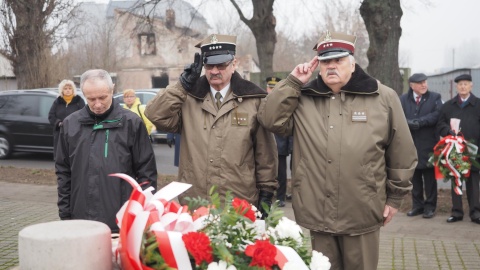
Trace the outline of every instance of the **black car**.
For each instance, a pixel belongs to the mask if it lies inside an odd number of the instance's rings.
[[[58,93],[46,90],[10,90],[0,92],[0,159],[6,159],[14,152],[32,152],[53,153],[53,128],[48,119],[49,111],[54,101],[57,97]]]

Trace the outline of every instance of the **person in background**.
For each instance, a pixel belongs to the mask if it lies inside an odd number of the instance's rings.
[[[85,101],[81,97],[76,94],[76,87],[73,81],[69,80],[62,80],[58,86],[59,96],[57,99],[55,99],[50,109],[48,117],[49,121],[53,126],[53,132],[54,160],[57,147],[59,132],[60,128],[63,124],[63,120],[72,113],[85,107]]]
[[[278,202],[279,207],[283,207],[285,206],[287,187],[287,158],[291,151],[291,145],[293,141],[292,136],[285,137],[275,134],[274,134],[277,146],[278,156],[278,171],[277,178],[279,186],[276,192],[276,198]],[[266,89],[269,94],[272,92],[275,86],[281,79],[277,77],[266,77],[267,88]]]
[[[153,125],[145,115],[145,105],[142,105],[140,100],[137,96],[136,98],[135,90],[133,89],[127,89],[123,91],[124,108],[129,110],[133,112],[139,116],[141,118],[145,125],[148,133],[150,135],[152,131]]]
[[[108,71],[99,70],[89,70],[82,74],[80,81],[80,87],[87,101],[87,106],[65,118],[61,127],[55,165],[58,184],[58,200],[59,216],[61,220],[78,219],[95,220],[108,224],[113,234],[119,231],[116,221],[116,214],[131,195],[132,188],[129,183],[119,178],[108,176],[113,173],[124,173],[136,179],[143,189],[150,187],[157,188],[157,174],[155,157],[144,122],[134,113],[121,107],[113,102],[113,92],[114,86]]]
[[[397,93],[364,72],[353,57],[356,37],[348,34],[327,31],[313,48],[318,54],[309,62],[297,65],[287,78],[278,83],[273,91],[264,99],[258,114],[259,123],[272,132],[285,136],[293,135],[292,200],[296,223],[310,230],[312,249],[323,253],[331,261],[331,269],[378,269],[380,228],[390,222],[400,206],[404,197],[412,187],[410,181],[417,163],[417,155]],[[317,67],[321,68],[319,76],[310,82],[310,78]]]
[[[407,214],[407,216],[414,216],[423,214],[423,218],[432,218],[435,214],[437,203],[437,181],[435,178],[434,168],[428,164],[429,157],[432,152],[434,147],[439,140],[439,136],[436,132],[436,126],[442,104],[441,95],[428,89],[427,76],[422,73],[416,73],[409,77],[409,91],[400,97],[401,104],[417,151],[418,161],[412,180],[413,187],[412,192],[412,208]]]
[[[257,120],[257,112],[262,99],[267,95],[266,91],[253,83],[244,79],[235,70],[238,63],[235,57],[236,47],[236,36],[212,34],[197,44],[202,54],[196,53],[193,64],[186,67],[178,82],[167,87],[165,91],[160,92],[148,103],[145,114],[160,130],[181,134],[179,171],[178,180],[194,185],[185,192],[185,196],[208,198],[210,189],[215,185],[221,198],[225,198],[226,191],[231,191],[232,195],[257,206],[264,202],[269,206],[277,186],[276,176],[277,172],[277,152],[273,135],[261,126]],[[200,76],[203,64],[205,68],[205,76]]]
[[[180,134],[176,133],[167,133],[167,141],[166,139],[167,145],[171,148],[173,144],[174,146],[174,166],[178,167],[179,165],[180,147],[180,143],[181,137],[180,139]]]
[[[438,123],[436,128],[440,136],[444,137],[448,135],[455,135],[455,131],[451,130],[450,121],[453,118],[460,119],[460,131],[466,140],[471,142],[480,147],[480,99],[471,93],[473,85],[471,74],[463,74],[458,76],[454,79],[458,94],[443,105],[441,109]],[[480,181],[479,168],[472,166],[470,176],[465,182],[467,198],[469,206],[469,216],[472,222],[480,225],[480,198],[479,187]],[[454,183],[452,183],[451,193],[452,199],[452,205],[451,216],[447,219],[447,223],[451,223],[463,220],[464,213],[461,195],[456,194],[453,187]]]

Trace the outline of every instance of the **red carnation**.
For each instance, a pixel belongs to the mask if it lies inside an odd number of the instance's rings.
[[[188,252],[194,257],[196,265],[200,265],[203,261],[207,261],[205,262],[210,263],[213,261],[213,257],[212,253],[213,253],[211,245],[210,240],[207,235],[201,232],[190,232],[182,236],[182,239]]]
[[[277,251],[276,247],[267,240],[256,240],[255,244],[247,246],[245,253],[248,256],[253,258],[249,266],[253,266],[264,267],[268,270],[273,266],[278,264],[275,259]]]
[[[256,218],[255,213],[251,208],[251,205],[246,201],[238,198],[234,198],[232,202],[232,205],[236,212],[245,216],[245,217],[249,219],[253,222],[255,222]]]
[[[463,156],[462,159],[464,161],[468,161],[469,159],[469,157],[467,156]]]

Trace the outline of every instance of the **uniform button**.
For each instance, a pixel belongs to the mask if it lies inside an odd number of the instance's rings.
[[[210,163],[213,163],[213,159],[210,159]]]
[[[333,100],[336,98],[333,96],[330,98]]]
[[[332,163],[332,160],[328,160],[328,163]]]
[[[328,197],[326,198],[330,198],[330,194],[325,195]]]
[[[212,126],[213,129],[215,129],[215,126]]]
[[[330,129],[333,129],[333,126],[330,126]]]

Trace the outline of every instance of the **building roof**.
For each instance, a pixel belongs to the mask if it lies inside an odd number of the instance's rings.
[[[140,16],[151,15],[155,18],[165,21],[166,13],[166,9],[173,9],[175,12],[175,23],[177,27],[186,28],[201,32],[205,32],[205,29],[211,29],[204,17],[188,2],[181,0],[176,0],[160,1],[156,3],[150,3],[150,1],[140,0],[119,0],[121,1],[110,0],[107,7],[106,14],[107,19],[115,16],[115,10],[123,10]]]

